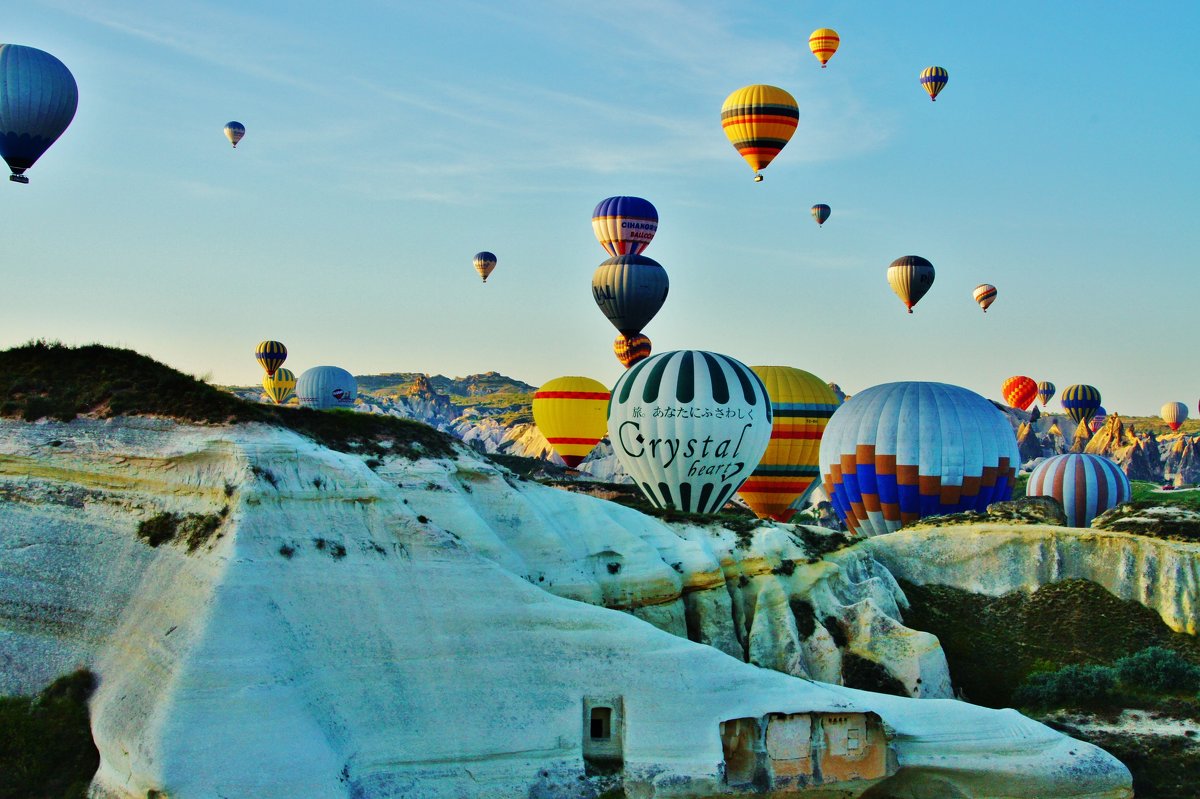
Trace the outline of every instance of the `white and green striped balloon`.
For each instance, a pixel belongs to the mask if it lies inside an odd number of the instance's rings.
[[[695,350],[684,350],[655,355],[636,364],[623,375],[614,386],[608,412],[608,434],[618,458],[643,493],[657,507],[700,513],[717,513],[757,466],[769,443],[772,427],[771,403],[763,383],[749,367],[725,355]]]

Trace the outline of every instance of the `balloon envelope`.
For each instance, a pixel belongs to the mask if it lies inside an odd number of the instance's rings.
[[[319,409],[342,408],[353,408],[357,395],[357,382],[347,370],[333,366],[319,366],[308,369],[300,375],[295,389],[299,404],[304,407]]]
[[[1043,407],[1045,407],[1055,394],[1056,388],[1054,384],[1048,381],[1042,381],[1038,383],[1038,394]]]
[[[273,375],[280,366],[285,362],[287,355],[287,349],[280,341],[267,340],[259,343],[256,348],[255,357],[269,377]]]
[[[792,505],[809,491],[810,486],[819,478],[819,447],[822,434],[839,401],[830,387],[818,377],[804,370],[781,366],[756,366],[751,368],[762,380],[771,401],[773,424],[768,447],[758,465],[739,491],[741,497],[759,517],[785,522],[793,515]]]
[[[618,335],[613,345],[614,353],[624,367],[628,368],[650,356],[652,349],[651,339],[642,334],[632,336]]]
[[[641,253],[653,239],[658,226],[658,214],[653,204],[642,198],[625,196],[609,197],[600,202],[594,210],[592,220],[593,231],[602,247],[612,256]]]
[[[1104,425],[1107,419],[1107,413],[1103,406],[1099,406],[1088,424],[1090,431],[1094,433],[1100,430]]]
[[[730,94],[724,102],[721,113],[723,129],[729,140],[756,173],[755,180],[762,180],[758,172],[770,164],[792,137],[798,124],[799,109],[792,95],[781,88],[761,84],[744,87]]]
[[[985,313],[997,296],[997,291],[996,287],[990,284],[981,284],[974,289],[973,296],[974,300],[978,303]]]
[[[594,299],[604,314],[620,333],[626,336],[635,336],[655,316],[665,302],[669,287],[669,281],[665,269],[655,261],[642,255],[613,256],[599,265],[593,275],[592,288]]]
[[[826,204],[817,204],[811,207],[811,214],[818,224],[820,226],[831,216],[831,208]]]
[[[265,393],[277,404],[284,404],[293,395],[297,382],[296,376],[290,370],[281,367],[276,369],[274,375],[265,376],[262,382]]]
[[[1070,527],[1089,527],[1094,517],[1131,499],[1131,485],[1127,477],[1113,461],[1106,457],[1081,453],[1069,453],[1048,458],[1034,468],[1027,483],[1026,496],[1050,496],[1062,503]]]
[[[1172,431],[1177,431],[1182,424],[1188,419],[1188,408],[1183,402],[1167,402],[1161,409],[1161,417],[1168,425]]]
[[[1002,385],[1002,394],[1007,404],[1021,410],[1027,410],[1037,397],[1037,384],[1033,379],[1026,376],[1013,376],[1005,380]]]
[[[590,377],[566,376],[550,380],[535,392],[532,407],[533,418],[539,430],[555,451],[570,468],[577,467],[607,433],[607,409],[610,393],[606,386]]]
[[[224,130],[224,134],[234,148],[235,148],[245,134],[245,128],[240,122],[232,121],[225,125]]]
[[[1020,458],[1014,431],[1006,416],[982,396],[958,386],[927,382],[900,382],[874,386],[854,395],[834,413],[823,434],[819,457],[823,483],[836,512],[856,535],[875,535],[895,531],[904,524],[926,516],[984,509],[993,502],[1010,499]]]
[[[930,96],[931,101],[935,101],[937,96],[948,82],[948,71],[942,67],[932,66],[923,70],[920,77],[920,83]]]
[[[497,262],[497,258],[493,253],[486,251],[477,252],[473,259],[473,266],[481,277],[483,282],[486,283],[488,277],[496,267]]]
[[[11,44],[0,44],[0,153],[12,172],[11,180],[22,183],[29,182],[23,175],[63,133],[74,117],[78,102],[78,89],[73,76],[64,64],[52,55],[36,48]]]
[[[814,31],[810,34],[809,45],[811,51],[824,68],[829,60],[837,50],[841,39],[835,30],[827,28],[822,28]]]
[[[906,306],[910,314],[915,305],[927,292],[932,285],[935,275],[934,267],[926,258],[910,255],[898,258],[889,265],[887,275],[889,285]]]
[[[635,365],[621,376],[614,387],[608,413],[608,434],[619,460],[641,491],[657,507],[700,513],[716,513],[748,477],[765,452],[773,429],[770,402],[761,380],[744,364],[728,356],[702,351],[686,350],[655,355]]]
[[[1092,386],[1081,384],[1076,384],[1067,387],[1062,394],[1060,400],[1063,407],[1070,418],[1078,424],[1086,424],[1095,414],[1100,407],[1101,399],[1100,392]]]

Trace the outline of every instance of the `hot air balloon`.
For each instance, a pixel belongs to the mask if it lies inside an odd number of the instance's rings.
[[[532,407],[534,420],[539,430],[568,467],[576,468],[607,433],[607,409],[610,393],[606,386],[590,377],[566,376],[550,380],[535,392]]]
[[[793,96],[781,88],[760,84],[745,87],[730,94],[722,108],[722,126],[729,140],[755,172],[755,182],[763,180],[759,170],[766,168],[788,142],[794,133],[798,123],[799,110]]]
[[[270,340],[259,342],[256,348],[255,356],[269,378],[273,376],[278,368],[284,363],[287,357],[287,349],[281,342]]]
[[[1078,424],[1085,424],[1093,417],[1100,406],[1101,398],[1100,391],[1089,385],[1076,384],[1067,387],[1062,394],[1060,400],[1063,407],[1070,418]]]
[[[922,71],[920,78],[920,83],[930,96],[931,101],[935,101],[937,96],[942,90],[948,82],[948,74],[947,70],[941,67],[931,66]]]
[[[887,280],[893,290],[906,306],[910,315],[913,308],[933,284],[935,273],[932,263],[920,256],[909,255],[898,258],[889,265],[887,273]]]
[[[996,287],[990,284],[981,284],[974,289],[973,296],[975,301],[982,309],[985,314],[987,310],[994,301],[997,295],[997,291]]]
[[[481,277],[483,282],[486,283],[488,277],[496,267],[497,259],[493,253],[486,251],[482,251],[475,254],[473,261],[474,267]]]
[[[25,173],[63,133],[74,117],[78,102],[77,84],[67,67],[53,55],[32,47],[10,44],[0,44],[0,154],[11,169],[10,181],[26,184],[30,181]]]
[[[824,69],[828,61],[838,49],[840,38],[835,30],[827,28],[816,29],[810,36],[809,41],[810,50],[819,61]]]
[[[626,371],[614,386],[608,414],[608,434],[621,465],[654,506],[699,513],[716,513],[748,477],[766,450],[772,431],[771,403],[761,380],[747,366],[728,356],[696,350],[684,350],[652,356]]]
[[[613,257],[600,264],[594,273],[592,281],[593,296],[600,309],[622,335],[631,336],[637,335],[662,307],[668,293],[669,283],[665,269],[655,261],[643,255],[623,255]]]
[[[1094,433],[1098,432],[1104,425],[1107,419],[1107,413],[1103,406],[1099,406],[1094,415],[1088,424],[1090,432]]]
[[[643,198],[624,196],[606,198],[595,207],[592,219],[593,230],[602,247],[612,256],[641,253],[653,239],[658,226],[658,214],[653,204]]]
[[[1055,394],[1056,388],[1054,384],[1048,381],[1042,381],[1038,383],[1038,394],[1043,407],[1045,407]]]
[[[231,121],[224,126],[224,133],[226,137],[230,142],[233,148],[236,148],[238,143],[245,136],[245,127],[239,122],[235,121]]]
[[[901,382],[880,385],[858,392],[835,412],[823,433],[819,458],[823,484],[836,512],[856,535],[876,535],[893,531],[921,517],[971,510],[983,511],[992,502],[1010,499],[1020,458],[1014,430],[1005,415],[983,397],[959,386],[926,382]]]
[[[807,371],[784,366],[756,366],[751,368],[764,383],[771,402],[773,424],[768,447],[761,460],[738,492],[741,497],[760,518],[769,518],[782,522],[788,521],[794,512],[791,506],[808,492],[810,487],[819,477],[818,455],[821,436],[839,401],[827,384]]]
[[[651,355],[651,340],[643,334],[637,334],[632,336],[618,335],[613,345],[614,353],[624,367],[628,368]]]
[[[349,372],[341,368],[333,366],[317,366],[307,370],[300,375],[295,389],[299,404],[304,407],[317,409],[352,408],[357,397],[357,382]]]
[[[1094,518],[1107,510],[1129,501],[1131,497],[1131,483],[1115,462],[1106,457],[1091,454],[1069,453],[1050,457],[1036,466],[1029,477],[1026,489],[1027,497],[1050,496],[1062,504],[1070,527],[1089,527]]]
[[[1161,409],[1161,417],[1168,425],[1172,431],[1178,431],[1180,427],[1188,418],[1188,408],[1183,402],[1167,402]]]
[[[1024,376],[1014,376],[1006,379],[1002,385],[1002,394],[1007,404],[1022,411],[1027,410],[1037,397],[1037,383],[1031,378]]]
[[[820,227],[831,216],[831,209],[829,205],[825,204],[817,204],[811,207],[811,214]]]
[[[297,382],[296,376],[290,370],[281,367],[276,369],[273,376],[269,375],[265,377],[262,382],[265,393],[277,404],[284,404],[293,395]]]

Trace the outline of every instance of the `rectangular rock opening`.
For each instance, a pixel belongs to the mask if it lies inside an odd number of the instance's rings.
[[[607,707],[593,707],[591,712],[590,737],[595,740],[607,740],[611,738],[611,725],[612,709]]]
[[[619,773],[624,768],[624,712],[623,697],[583,697],[582,752],[586,775],[607,775]]]

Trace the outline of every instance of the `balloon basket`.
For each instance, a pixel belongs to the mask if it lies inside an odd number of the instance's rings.
[[[753,179],[755,183],[762,182],[764,177],[760,174],[756,174]]]
[[[13,174],[9,176],[10,181],[21,184],[29,184],[29,177],[22,175]]]

